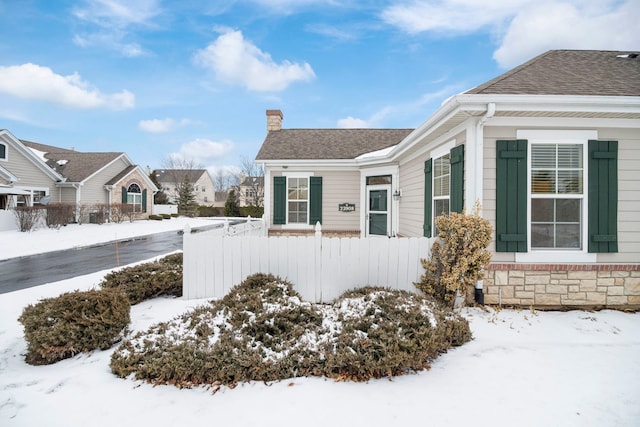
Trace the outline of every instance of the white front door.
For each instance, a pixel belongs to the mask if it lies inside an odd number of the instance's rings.
[[[371,185],[367,186],[366,234],[376,236],[388,236],[391,229],[391,185],[387,184]]]

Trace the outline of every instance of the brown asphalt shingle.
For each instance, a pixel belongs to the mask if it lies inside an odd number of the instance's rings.
[[[28,147],[46,153],[44,156],[47,160],[47,165],[67,179],[67,182],[81,182],[113,161],[124,154],[120,152],[91,152],[93,153],[80,152],[22,140],[21,142]]]
[[[353,159],[363,154],[394,146],[404,139],[414,129],[283,129],[276,131],[269,131],[265,140],[256,158],[258,160],[315,159]]]
[[[603,96],[640,96],[640,56],[635,52],[583,50],[552,50],[540,55],[521,65],[464,93],[469,94],[520,94],[543,95],[580,95]],[[625,58],[617,57],[620,55],[629,55]]]

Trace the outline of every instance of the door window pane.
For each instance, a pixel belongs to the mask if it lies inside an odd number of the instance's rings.
[[[369,194],[370,194],[369,199],[369,211],[387,211],[387,190],[371,190]]]

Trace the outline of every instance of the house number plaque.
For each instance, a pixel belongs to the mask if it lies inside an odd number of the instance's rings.
[[[339,211],[342,212],[354,212],[355,210],[356,205],[351,203],[340,203],[339,206]]]

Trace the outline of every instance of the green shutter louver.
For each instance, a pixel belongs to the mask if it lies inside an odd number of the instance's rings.
[[[128,202],[127,188],[123,186],[122,188],[121,186],[122,193],[121,200],[122,204],[127,204]]]
[[[309,224],[314,225],[318,222],[322,223],[322,177],[318,177],[312,176],[309,183]]]
[[[450,150],[450,212],[462,213],[464,206],[464,145],[459,145]]]
[[[286,177],[280,176],[276,176],[273,180],[273,224],[286,224],[286,203],[287,199],[286,188]]]
[[[618,252],[617,225],[618,185],[617,180],[617,163],[618,141],[606,141],[588,140],[588,230],[588,252],[597,253]]]
[[[144,189],[142,192],[141,200],[142,206],[142,212],[145,213],[147,212],[147,189]]]
[[[432,171],[433,159],[428,159],[430,160],[425,161],[424,168],[424,212],[423,235],[425,237],[432,237],[432,204],[433,206],[432,197]]]
[[[497,140],[496,174],[496,252],[527,252],[527,140]]]

